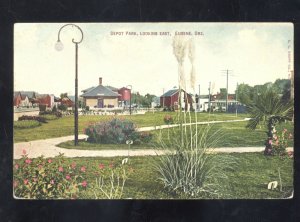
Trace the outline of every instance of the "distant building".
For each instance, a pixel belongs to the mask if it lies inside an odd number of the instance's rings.
[[[21,97],[21,93],[19,92],[14,92],[13,105],[17,107],[19,107],[21,103],[22,99]]]
[[[120,95],[116,92],[113,91],[109,88],[102,85],[102,79],[100,76],[98,86],[94,87],[91,87],[81,92],[85,92],[80,96],[84,98],[84,103],[86,106],[98,108],[109,108],[118,107],[118,98]]]
[[[160,98],[160,104],[163,108],[167,108],[171,110],[178,110],[179,106],[178,101],[179,103],[179,89],[172,89],[163,94]],[[192,95],[187,93],[186,94],[184,90],[182,90],[182,108],[183,106],[185,110],[187,110],[191,108],[193,103]]]

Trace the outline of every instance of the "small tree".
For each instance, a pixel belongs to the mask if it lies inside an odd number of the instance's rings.
[[[271,89],[267,89],[257,96],[255,100],[249,104],[247,104],[249,113],[251,114],[251,118],[248,123],[246,127],[253,129],[257,127],[260,122],[264,122],[267,127],[267,138],[265,144],[265,149],[264,154],[269,155],[273,154],[273,149],[272,145],[273,133],[277,124],[281,123],[287,120],[291,120],[293,113],[293,101],[286,102],[288,103],[283,104],[280,96]]]

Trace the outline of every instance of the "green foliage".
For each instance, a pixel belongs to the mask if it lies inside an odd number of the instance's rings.
[[[44,104],[39,104],[39,110],[42,111],[46,111],[46,105]]]
[[[59,104],[61,105],[58,105],[58,109],[62,111],[65,111],[69,108],[65,105],[63,104]]]
[[[23,121],[14,121],[14,128],[19,129],[34,128],[39,126],[42,124],[38,121],[34,120],[25,120]]]
[[[14,195],[19,198],[33,199],[72,198],[77,198],[78,193],[86,188],[87,184],[84,174],[86,170],[84,166],[78,167],[73,162],[71,165],[67,165],[62,154],[54,158],[50,158],[46,159],[42,157],[34,159],[30,159],[24,150],[22,154],[24,154],[20,160],[16,160],[14,164]]]
[[[165,124],[169,124],[167,125],[172,124],[173,124],[174,121],[172,116],[170,115],[166,115],[165,114],[164,119]]]
[[[97,199],[118,199],[122,198],[125,183],[128,177],[126,170],[125,164],[127,164],[128,160],[128,158],[122,159],[122,163],[117,163],[119,164],[115,165],[111,162],[107,168],[104,164],[99,164],[100,171],[99,175],[96,179],[95,184],[93,187],[93,192],[96,200]]]
[[[225,88],[220,88],[220,98],[221,100],[225,100],[226,98],[227,93],[227,89]]]
[[[273,150],[271,151],[273,155],[283,156],[284,155],[288,154],[286,150],[287,146],[288,148],[289,140],[291,140],[293,136],[293,135],[285,129],[282,132],[274,130],[273,133],[273,137],[270,141],[269,139],[269,143],[271,143]]]
[[[155,170],[160,174],[159,179],[163,182],[164,186],[171,194],[180,196],[183,198],[216,197],[223,195],[221,191],[221,180],[227,177],[226,170],[232,169],[234,163],[234,159],[220,156],[216,156],[208,153],[208,148],[215,147],[215,145],[220,138],[220,134],[217,130],[213,134],[209,133],[210,129],[210,126],[199,128],[188,127],[181,125],[181,129],[179,131],[175,131],[167,138],[170,138],[168,142],[162,138],[161,139],[159,147],[165,149],[170,150],[170,147],[175,148],[175,152],[159,157],[160,161],[154,165]]]
[[[33,120],[43,123],[47,123],[46,118],[39,116],[30,116],[24,115],[20,117],[19,116],[18,121],[24,121]]]
[[[103,122],[102,122],[90,125],[89,127],[85,129],[85,134],[88,135],[88,141],[93,143],[112,144],[120,144],[125,143],[127,139],[128,140],[130,139],[134,141],[134,142],[140,139],[139,133],[136,130],[134,123],[128,120],[115,118],[109,121]]]
[[[52,113],[58,112],[57,111],[57,107],[54,105],[52,109]]]
[[[267,138],[265,144],[265,154],[270,156],[273,152],[272,145],[271,141],[273,137],[273,132],[278,124],[292,119],[293,113],[293,102],[291,101],[285,104],[283,104],[279,95],[271,89],[269,89],[264,91],[256,98],[255,102],[248,104],[248,110],[251,115],[251,118],[246,126],[251,129],[255,129],[261,121],[267,125]]]

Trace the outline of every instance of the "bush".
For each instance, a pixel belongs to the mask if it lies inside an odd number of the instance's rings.
[[[66,111],[68,108],[66,105],[62,104],[60,104],[60,106],[59,104],[57,108],[62,111]]]
[[[100,163],[84,165],[80,161],[76,163],[72,159],[66,158],[61,154],[53,158],[47,158],[39,157],[31,160],[23,149],[22,159],[14,160],[13,175],[13,182],[14,196],[18,198],[35,199],[57,199],[68,198],[75,199],[80,198],[91,197],[91,190],[95,199],[105,198],[112,199],[121,198],[126,179],[127,179],[131,172],[127,162],[128,162],[128,158],[122,160],[115,163],[106,164]],[[97,178],[96,180],[92,180],[89,178]]]
[[[275,130],[273,130],[273,135],[272,140],[267,141],[272,145],[272,147],[271,154],[274,155],[283,156],[287,154],[286,148],[288,147],[288,141],[292,139],[293,135],[286,130],[288,129],[284,129],[282,132],[278,132]]]
[[[41,157],[31,160],[24,151],[22,158],[14,163],[14,179],[13,183],[14,191],[14,195],[19,198],[36,199],[61,198],[76,198],[79,192],[85,189],[88,184],[87,183],[84,173],[86,169],[82,167],[76,167],[76,164],[67,165],[65,164],[63,155],[53,158],[45,159]]]
[[[164,118],[164,122],[169,125],[169,124],[173,124],[173,117],[169,115],[165,115]]]
[[[62,113],[58,111],[52,112],[54,111],[43,111],[38,113],[40,114],[38,115],[44,115],[42,116],[47,115],[52,115],[57,117],[58,118],[62,117]]]
[[[42,111],[46,111],[46,105],[44,104],[39,104],[39,110]]]
[[[58,112],[57,111],[57,107],[54,105],[52,109],[52,113]]]
[[[23,129],[28,128],[32,128],[37,127],[41,125],[41,123],[35,120],[27,120],[23,121],[15,121],[14,123],[14,127],[16,128]]]
[[[44,117],[38,116],[28,116],[24,115],[18,118],[19,121],[29,120],[33,120],[43,123],[47,123],[46,119]]]
[[[139,134],[135,131],[135,127],[133,123],[131,121],[114,118],[110,121],[97,123],[89,126],[89,127],[85,129],[85,134],[88,135],[88,141],[93,143],[112,144],[119,144],[127,142],[125,141],[129,139],[130,139],[134,141],[139,137]]]

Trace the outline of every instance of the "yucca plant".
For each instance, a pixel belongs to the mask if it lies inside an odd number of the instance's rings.
[[[170,140],[164,139],[166,138],[161,131],[162,135],[158,137],[158,143],[160,149],[170,150],[170,153],[159,157],[159,161],[154,166],[155,170],[160,174],[159,180],[163,182],[165,188],[171,193],[180,198],[217,198],[227,196],[222,191],[221,183],[227,178],[227,170],[233,169],[235,165],[235,159],[227,155],[216,155],[212,153],[213,149],[218,142],[223,137],[220,131],[210,126],[197,127],[197,132],[195,127],[187,128],[187,133],[184,134],[183,144],[179,135],[181,130],[173,128],[170,136]]]
[[[195,51],[193,43],[191,39],[187,41],[183,38],[176,36],[173,42],[173,52],[178,62],[179,97],[178,101],[179,107],[179,111],[177,117],[178,128],[174,128],[170,136],[166,137],[161,133],[158,137],[158,145],[160,149],[171,150],[172,152],[167,155],[160,156],[158,162],[154,166],[155,170],[160,174],[159,179],[171,193],[175,193],[177,197],[182,198],[217,197],[225,195],[221,190],[221,179],[227,178],[226,171],[233,166],[234,161],[233,157],[216,155],[208,153],[208,148],[213,148],[221,137],[219,131],[210,132],[210,126],[200,128],[198,125],[192,126],[190,111],[185,108],[182,114],[182,97],[187,98],[184,62],[187,53],[192,66],[190,74],[190,79],[191,87],[195,92],[195,72],[194,65]],[[195,111],[195,119],[197,123],[197,115]]]
[[[273,134],[276,130],[275,127],[279,124],[288,120],[291,120],[293,115],[293,101],[286,102],[288,103],[283,104],[280,96],[271,89],[266,89],[260,93],[252,103],[246,104],[251,118],[248,123],[246,127],[255,130],[259,124],[262,123],[266,124],[267,128],[267,138],[265,144],[265,148],[264,155],[273,155],[273,149],[272,144]]]

